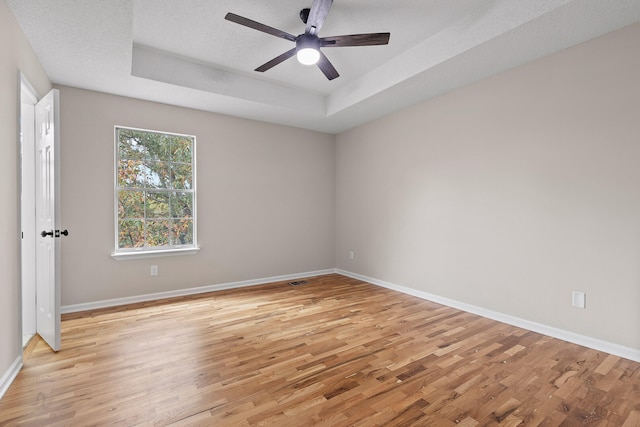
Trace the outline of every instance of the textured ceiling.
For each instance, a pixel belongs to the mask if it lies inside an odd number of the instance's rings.
[[[294,46],[291,42],[224,20],[228,11],[296,35],[305,31],[298,15],[302,8],[311,6],[312,0],[218,0],[6,0],[51,79],[54,83],[332,133],[340,132],[420,101],[593,38],[640,20],[640,0],[335,0],[320,34],[324,36],[374,32],[391,32],[390,45],[323,49],[340,74],[339,78],[329,82],[316,67],[302,65],[292,58],[264,73],[256,73],[253,69]]]

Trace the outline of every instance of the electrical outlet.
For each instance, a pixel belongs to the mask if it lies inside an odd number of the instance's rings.
[[[349,259],[353,260],[354,258],[354,251],[349,251]]]
[[[583,292],[577,291],[573,291],[572,294],[572,303],[573,307],[582,308],[586,308],[586,294]]]
[[[156,265],[151,265],[150,270],[150,275],[153,276],[157,276],[158,274],[158,266]]]

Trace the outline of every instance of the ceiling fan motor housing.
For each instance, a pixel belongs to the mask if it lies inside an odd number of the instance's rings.
[[[311,49],[320,50],[320,41],[318,37],[314,35],[306,34],[300,34],[297,38],[296,43],[296,47],[297,51],[304,49]]]

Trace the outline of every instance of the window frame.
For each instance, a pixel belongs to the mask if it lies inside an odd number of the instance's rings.
[[[195,135],[186,134],[139,128],[120,125],[114,125],[114,183],[113,187],[114,193],[114,198],[113,202],[114,210],[114,250],[110,256],[117,260],[147,258],[180,255],[194,254],[198,252],[199,248],[197,240],[197,208],[196,159],[196,143],[197,139]],[[192,217],[193,243],[188,245],[175,245],[133,248],[119,248],[119,218],[118,213],[119,191],[120,191],[118,178],[119,162],[119,144],[118,131],[119,129],[190,138],[192,142],[191,165],[191,174],[192,188],[186,191],[193,194]],[[145,211],[144,218],[147,221],[147,215]],[[175,189],[168,189],[169,192]]]

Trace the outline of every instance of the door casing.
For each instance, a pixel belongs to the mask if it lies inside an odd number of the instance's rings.
[[[25,346],[30,339],[36,334],[36,296],[35,271],[36,267],[35,248],[35,234],[36,230],[35,219],[35,105],[37,101],[37,94],[24,75],[20,72],[20,136],[19,140],[20,148],[20,177],[21,189],[20,212],[21,228],[21,307],[22,311],[21,318],[21,334],[22,340],[21,345]]]

